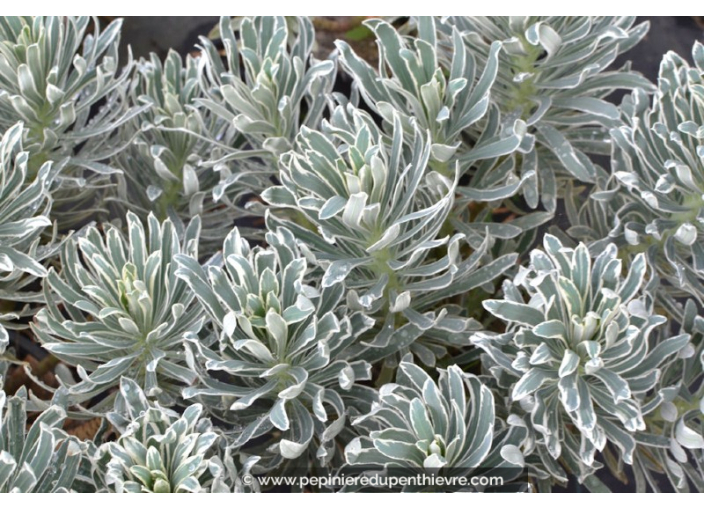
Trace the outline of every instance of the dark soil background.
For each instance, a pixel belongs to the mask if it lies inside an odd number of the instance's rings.
[[[124,17],[121,45],[125,51],[121,54],[127,55],[126,50],[129,44],[135,57],[147,56],[153,51],[163,58],[171,47],[182,54],[194,51],[199,36],[208,34],[218,22],[218,17],[170,17]],[[618,66],[630,60],[634,69],[639,71],[653,81],[657,79],[659,65],[663,54],[672,50],[691,60],[691,48],[695,40],[704,41],[704,17],[693,17],[639,17],[636,22],[650,21],[651,27],[649,32],[641,43],[617,60]],[[351,31],[360,24],[364,17],[321,17],[314,18],[319,47],[317,51],[318,56],[323,57],[334,49],[333,43],[336,38],[348,38]],[[360,40],[352,35],[356,48],[361,46],[371,58],[375,52],[373,40]]]
[[[644,40],[617,60],[618,65],[630,60],[634,69],[639,71],[651,80],[656,81],[662,56],[669,51],[674,51],[691,62],[691,50],[695,41],[704,41],[704,17],[694,16],[690,17],[638,17],[637,22],[648,20],[651,24],[650,29]]]

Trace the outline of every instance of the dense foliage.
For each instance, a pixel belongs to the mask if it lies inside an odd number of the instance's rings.
[[[704,491],[704,296],[704,45],[693,46],[693,65],[673,52],[663,57],[657,86],[614,60],[643,39],[649,27],[630,17],[425,17],[368,19],[363,30],[379,47],[376,67],[358,53],[353,42],[337,41],[334,53],[319,58],[313,20],[305,17],[225,17],[192,55],[119,60],[120,23],[80,17],[5,17],[0,20],[0,376],[0,492],[243,492],[281,489],[255,477],[371,472],[479,477],[501,475],[505,490],[541,490],[574,482],[600,492],[614,476],[640,490]],[[422,482],[392,487],[348,483],[311,490],[450,490]],[[20,359],[28,345],[45,359],[34,369]],[[487,483],[450,489],[502,490]],[[619,105],[610,100],[618,89],[627,91]]]

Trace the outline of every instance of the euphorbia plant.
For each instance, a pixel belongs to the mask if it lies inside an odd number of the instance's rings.
[[[550,489],[575,482],[592,491],[608,490],[612,475],[645,490],[704,491],[704,321],[699,311],[704,303],[702,237],[704,48],[694,45],[694,66],[672,53],[664,58],[657,86],[615,59],[640,42],[649,27],[630,17],[395,17],[367,19],[353,34],[374,38],[378,52],[375,64],[351,41],[337,41],[329,56],[316,45],[315,18],[267,17],[224,18],[191,54],[118,60],[120,20],[102,28],[100,18],[0,17],[0,325],[0,380],[10,381],[0,393],[0,491],[185,492],[239,492],[301,488],[290,476],[365,473],[503,477],[504,490]],[[445,490],[438,485],[414,483],[402,488],[348,482],[309,490]],[[498,487],[476,484],[450,488],[490,492]],[[632,91],[617,105],[612,92]]]

